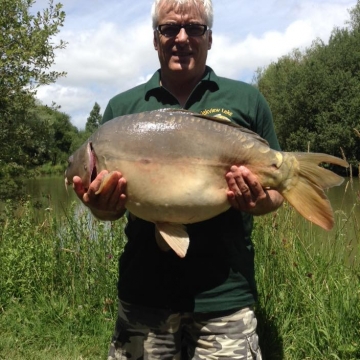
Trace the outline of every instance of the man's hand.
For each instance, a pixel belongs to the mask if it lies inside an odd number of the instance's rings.
[[[85,188],[80,177],[76,176],[73,179],[73,187],[75,192],[79,198],[91,211],[94,215],[101,220],[117,220],[124,214],[125,210],[126,197],[125,193],[126,185],[126,180],[123,178],[121,173],[114,171],[109,174],[108,171],[104,170],[98,174],[94,181],[90,184],[89,189]],[[103,184],[101,191],[97,193],[101,186]],[[106,177],[106,182],[103,183],[104,177]]]
[[[274,190],[265,190],[261,185],[256,175],[251,172],[250,170],[243,166],[238,167],[233,165],[225,176],[228,184],[229,189],[227,195],[231,206],[240,211],[248,212],[254,215],[262,215],[275,210],[280,207],[283,201],[283,196]]]

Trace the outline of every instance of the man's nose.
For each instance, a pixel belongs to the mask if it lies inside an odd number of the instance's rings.
[[[176,40],[179,42],[184,42],[188,40],[188,36],[186,32],[185,28],[181,28],[179,32],[176,37]]]

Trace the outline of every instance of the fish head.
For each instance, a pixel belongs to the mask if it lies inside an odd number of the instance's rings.
[[[91,182],[95,179],[97,175],[96,162],[96,156],[92,146],[91,140],[83,145],[68,158],[68,166],[65,172],[65,186],[72,185],[74,176],[80,177],[83,183],[84,188],[88,189]]]

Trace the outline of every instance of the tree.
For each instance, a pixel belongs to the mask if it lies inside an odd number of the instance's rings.
[[[360,0],[357,6],[350,11],[351,17],[350,28],[334,28],[327,45],[320,39],[315,40],[312,45],[303,52],[295,51],[271,64],[267,68],[257,71],[256,84],[268,101],[273,112],[275,125],[282,148],[287,151],[301,151],[324,152],[338,156],[342,156],[342,150],[349,161],[357,170],[360,159],[360,144],[353,130],[360,128],[360,51]]]
[[[62,5],[59,3],[54,6],[52,0],[49,1],[49,8],[43,10],[43,13],[38,12],[36,16],[30,14],[30,8],[34,4],[34,0],[2,0],[0,12],[0,24],[1,28],[0,39],[0,98],[3,104],[10,106],[9,101],[16,97],[23,97],[26,95],[34,95],[34,90],[38,86],[55,82],[58,77],[65,75],[65,72],[47,71],[53,63],[55,56],[54,51],[58,49],[64,49],[66,44],[61,40],[55,46],[51,41],[52,37],[57,34],[65,19],[65,13],[61,11]]]
[[[34,15],[29,11],[35,0],[1,0],[0,15],[0,141],[2,145],[2,150],[0,154],[0,178],[6,176],[14,177],[19,173],[23,174],[26,169],[30,165],[29,160],[33,158],[33,152],[38,136],[45,137],[41,129],[33,122],[32,111],[36,108],[35,97],[37,86],[53,83],[58,78],[66,74],[63,72],[49,71],[55,59],[55,50],[65,48],[66,44],[61,40],[57,44],[53,42],[53,37],[57,34],[65,19],[65,13],[61,10],[62,4],[55,4],[50,0],[48,8]]]
[[[86,125],[85,128],[86,132],[90,133],[91,134],[98,129],[99,126],[102,118],[102,116],[100,113],[100,109],[101,109],[97,102],[95,102],[95,103],[92,110],[91,109],[90,115],[87,119]]]
[[[38,86],[55,82],[57,78],[66,74],[48,70],[54,62],[55,55],[54,50],[65,48],[65,44],[61,39],[58,45],[52,44],[52,37],[59,32],[59,27],[63,25],[65,14],[61,9],[62,5],[57,3],[54,7],[52,0],[49,3],[49,8],[36,15],[30,15],[30,7],[34,4],[34,0],[2,0],[0,12],[0,120],[1,131],[0,141],[5,140],[8,146],[2,153],[3,156],[13,156],[13,144],[22,143],[23,139],[27,134],[27,130],[19,131],[19,127],[26,128],[29,112],[35,105],[34,95]]]
[[[71,124],[69,116],[55,108],[42,105],[38,105],[32,115],[32,121],[40,130],[39,134],[43,133],[43,137],[37,136],[36,146],[34,146],[34,158],[38,158],[36,165],[42,165],[50,161],[52,165],[65,164],[71,152],[71,146],[75,138],[77,138],[79,133],[78,129],[73,125]],[[40,153],[40,148],[43,151]]]
[[[359,31],[360,29],[360,1],[358,0],[356,5],[349,11],[350,17],[350,19],[347,23],[352,31]]]

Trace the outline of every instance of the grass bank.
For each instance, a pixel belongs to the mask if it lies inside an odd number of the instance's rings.
[[[117,259],[124,245],[123,223],[119,221],[112,224],[98,222],[91,217],[86,210],[75,206],[60,220],[49,211],[41,223],[37,222],[32,206],[27,202],[20,217],[13,216],[16,204],[8,203],[0,221],[0,359],[58,360],[105,359],[116,316]],[[257,261],[257,277],[260,293],[258,308],[259,330],[264,358],[268,360],[282,359],[291,360],[309,359],[314,360],[334,359],[351,360],[360,359],[360,274],[358,256],[360,251],[359,238],[350,240],[344,235],[347,226],[356,227],[360,231],[358,220],[351,214],[337,214],[337,230],[327,240],[319,242],[312,226],[298,217],[290,207],[285,206],[279,212],[257,218],[254,236]]]
[[[260,294],[259,305],[257,309],[262,350],[266,355],[265,359],[286,359],[297,360],[304,359],[319,360],[332,359],[351,360],[360,359],[360,222],[353,211],[349,215],[342,212],[336,212],[336,228],[330,233],[324,232],[321,240],[314,225],[301,218],[289,205],[285,204],[279,212],[257,219],[254,237],[256,248],[257,280]]]
[[[85,209],[74,206],[65,218],[60,220],[49,212],[41,223],[37,222],[37,216],[28,201],[23,208],[22,214],[18,217],[13,216],[15,204],[9,202],[1,217],[0,258],[1,265],[0,282],[0,359],[18,360],[23,359],[105,359],[108,346],[112,332],[116,310],[117,261],[123,246],[123,223],[119,221],[112,224],[99,222],[93,219]]]

